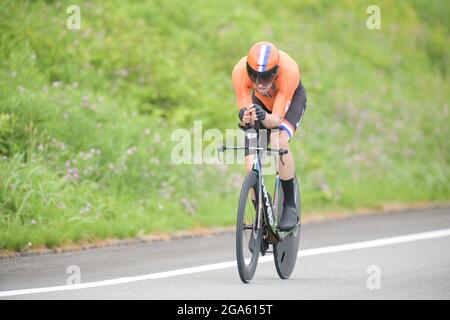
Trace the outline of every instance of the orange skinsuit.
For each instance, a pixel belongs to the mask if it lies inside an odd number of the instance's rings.
[[[300,82],[300,71],[297,63],[286,53],[279,49],[280,60],[279,61],[279,72],[267,94],[262,94],[256,91],[256,87],[247,74],[246,65],[246,61],[247,57],[243,57],[235,66],[232,73],[232,80],[236,95],[238,109],[252,105],[252,90],[255,90],[256,97],[274,114],[278,114],[283,119],[288,109],[295,90],[296,90]]]

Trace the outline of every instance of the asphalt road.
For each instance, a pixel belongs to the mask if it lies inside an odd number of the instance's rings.
[[[278,279],[272,256],[267,255],[260,261],[253,281],[248,285],[241,284],[236,267],[234,232],[215,236],[104,248],[79,252],[0,260],[0,299],[232,299],[450,299],[450,208],[366,216],[325,222],[305,224],[302,230],[299,256],[295,270],[289,280]],[[72,284],[80,279],[80,284]]]

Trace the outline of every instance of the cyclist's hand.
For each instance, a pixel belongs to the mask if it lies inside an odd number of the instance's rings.
[[[252,121],[257,119],[256,116],[254,109],[251,108],[253,107],[248,106],[250,107],[243,107],[239,112],[239,119],[245,123],[251,123]]]
[[[252,112],[248,110],[246,110],[243,117],[243,122],[246,123],[251,123],[252,121],[254,116]]]
[[[253,126],[254,122],[254,121],[258,120],[255,110],[253,106],[254,105],[251,105],[247,107],[247,110],[250,116],[250,121]]]
[[[238,114],[240,121],[243,121],[244,116],[246,112],[246,107],[244,107],[240,109],[238,113]]]
[[[261,121],[265,119],[266,117],[266,112],[260,105],[254,104],[252,108],[253,108],[255,114],[257,119],[254,120],[259,120]]]

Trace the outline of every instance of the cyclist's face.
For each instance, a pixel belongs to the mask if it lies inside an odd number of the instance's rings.
[[[271,88],[273,82],[277,76],[279,67],[278,65],[267,71],[261,72],[257,72],[250,67],[248,63],[247,64],[247,73],[249,77],[254,84],[255,87],[258,92],[265,93]]]
[[[267,93],[270,89],[272,85],[272,82],[265,84],[259,83],[254,83],[256,91],[263,94]]]

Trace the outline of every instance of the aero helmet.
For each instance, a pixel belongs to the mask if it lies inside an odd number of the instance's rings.
[[[271,83],[276,77],[278,73],[279,65],[279,52],[276,46],[269,42],[258,42],[251,47],[248,53],[247,58],[247,72],[251,80],[256,84],[266,85]]]

